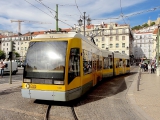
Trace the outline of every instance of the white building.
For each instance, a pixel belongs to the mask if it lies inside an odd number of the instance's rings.
[[[138,32],[140,33],[135,33],[134,36],[134,53],[135,59],[143,59],[141,58],[154,59],[152,58],[153,44],[153,39],[152,37],[153,33],[151,32]]]
[[[119,25],[115,23],[111,23],[107,24],[101,23],[103,24],[98,24],[90,25],[86,26],[85,31],[86,35],[90,40],[92,35],[93,37],[94,35],[94,40],[96,45],[103,50],[108,50],[113,52],[117,52],[124,53],[128,55],[132,55],[133,53],[133,37],[131,32],[130,27],[129,25]],[[79,27],[81,28],[76,27],[76,30],[80,32],[82,34],[84,33],[83,28],[84,27]]]
[[[45,32],[43,31],[40,31],[36,32],[32,32],[31,34],[31,32],[21,35],[19,35],[5,36],[1,38],[1,50],[5,52],[7,56],[8,54],[11,50],[11,41],[14,41],[15,45],[15,52],[19,53],[20,55],[20,59],[22,62],[25,58],[26,54],[29,44],[29,43],[32,38],[33,37],[39,34],[43,34]]]

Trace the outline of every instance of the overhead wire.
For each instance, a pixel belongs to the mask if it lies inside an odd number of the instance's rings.
[[[75,5],[65,4],[63,5],[57,4],[60,6],[77,6]]]
[[[160,9],[160,6],[156,7],[146,10],[139,12],[134,13],[129,15],[123,15],[123,17],[127,17],[125,18],[130,17],[136,15],[142,14],[148,12],[155,11],[156,9]],[[120,15],[119,17],[111,18],[97,19],[91,19],[94,20],[102,20],[115,19],[120,19],[121,17]]]
[[[48,10],[52,15],[53,16],[54,16],[49,7],[44,4],[39,0],[34,0],[46,7]],[[55,10],[52,11],[57,12]]]
[[[81,12],[78,7],[77,2],[76,4],[76,0],[75,1],[75,3],[77,8],[81,15],[82,16],[83,16]]]
[[[121,0],[120,0],[120,4],[121,12],[120,16],[121,16],[125,24],[126,24],[125,19],[122,17],[124,17],[122,9],[122,7],[121,2],[122,4]]]
[[[54,17],[50,15],[42,10],[36,6],[32,4],[26,0],[23,1],[25,1],[31,5],[38,9],[42,12],[53,18]]]
[[[26,0],[25,0],[26,2],[38,9],[42,12],[55,19],[56,18],[52,16],[42,10],[36,6]],[[72,26],[67,23],[66,23],[63,21],[59,19],[57,20],[73,28],[73,26]],[[44,4],[45,8],[46,6],[47,8],[52,10],[52,9],[45,5]],[[57,12],[55,10],[52,11]],[[40,0],[40,2],[41,2],[41,1]],[[42,5],[43,5],[43,4],[42,3]]]

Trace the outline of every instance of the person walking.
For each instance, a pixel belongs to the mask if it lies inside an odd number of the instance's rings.
[[[0,63],[0,68],[1,77],[2,79],[3,75],[5,65],[2,60]]]
[[[151,73],[154,73],[154,64],[152,64],[151,67]]]
[[[148,73],[151,73],[151,64],[149,62],[148,67]]]

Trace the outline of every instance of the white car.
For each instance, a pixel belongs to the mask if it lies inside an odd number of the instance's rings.
[[[4,73],[5,74],[6,73],[10,73],[11,66],[11,62],[9,61],[4,61],[3,63],[5,64]],[[18,66],[16,61],[12,61],[12,74],[15,75],[18,71]]]

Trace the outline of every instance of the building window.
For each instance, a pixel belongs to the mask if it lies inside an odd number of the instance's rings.
[[[122,40],[125,40],[125,36],[122,36]]]
[[[110,41],[114,40],[113,39],[113,37],[110,37]]]
[[[111,36],[113,31],[111,30],[110,30],[110,31]]]
[[[119,33],[117,28],[116,33],[117,35]]]
[[[5,46],[5,43],[2,45]]]
[[[113,46],[113,44],[110,44],[110,48],[114,47]]]
[[[124,48],[125,47],[125,43],[122,43],[122,47]]]
[[[102,41],[105,41],[104,37],[102,37]]]
[[[7,50],[8,52],[8,47]]]
[[[105,44],[102,44],[102,48],[105,48]]]
[[[23,47],[21,47],[21,50],[23,50]]]
[[[27,47],[25,47],[25,52],[27,49]]]
[[[122,33],[125,33],[125,29],[122,29]]]
[[[116,48],[119,48],[119,43],[116,43]]]
[[[122,51],[122,53],[125,53],[125,51]]]
[[[16,49],[19,50],[19,47]]]
[[[119,40],[119,36],[116,36],[116,40]]]

